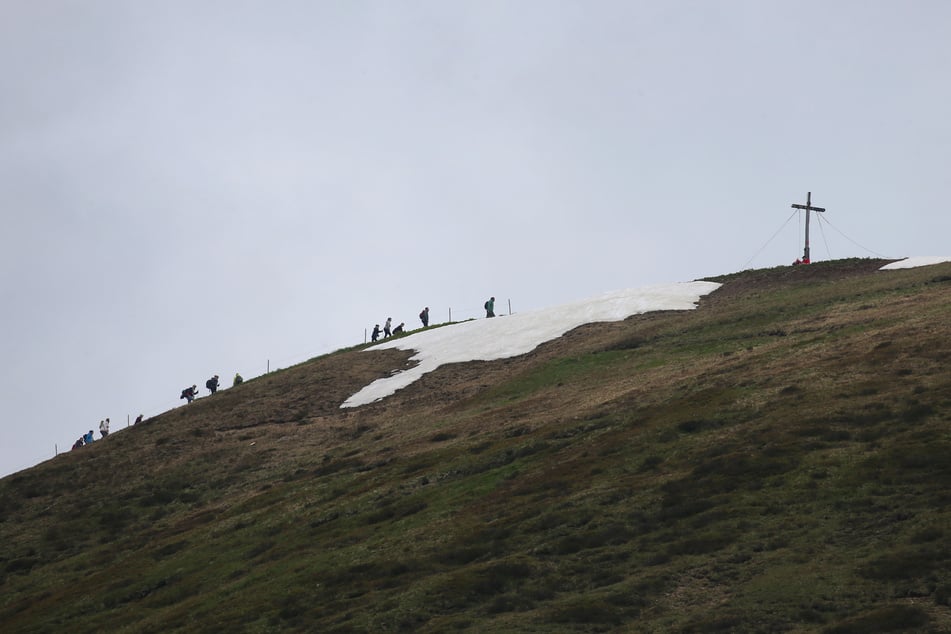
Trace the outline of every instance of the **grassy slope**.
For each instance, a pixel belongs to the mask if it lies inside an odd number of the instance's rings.
[[[482,632],[951,631],[951,516],[951,375],[948,371],[951,265],[875,273],[881,262],[857,260],[753,271],[717,279],[726,283],[696,311],[645,315],[616,324],[585,326],[519,359],[446,367],[381,403],[348,411],[336,406],[363,384],[406,363],[407,353],[344,351],[251,381],[0,481],[0,621],[3,631],[50,632],[478,631]]]

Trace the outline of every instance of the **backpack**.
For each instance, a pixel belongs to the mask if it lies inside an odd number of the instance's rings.
[[[210,390],[211,389],[213,388],[213,379],[210,379],[206,381],[206,388]]]
[[[487,310],[489,309],[489,304],[488,300],[487,300],[484,305],[484,309]]]

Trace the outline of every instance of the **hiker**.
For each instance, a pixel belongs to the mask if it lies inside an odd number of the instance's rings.
[[[83,436],[80,436],[76,441],[72,447],[72,450],[75,450],[84,446],[84,440]]]
[[[371,334],[371,340],[372,342],[376,342],[381,334],[381,330],[379,324],[375,324],[375,325]]]
[[[192,386],[184,389],[181,394],[180,399],[186,399],[188,403],[192,402],[196,396],[197,390],[197,385]]]
[[[403,334],[404,330],[404,325],[405,325],[402,321],[393,331],[394,336],[398,334]]]
[[[134,425],[136,425],[142,422],[144,417],[141,413],[140,415],[138,415],[133,424]]]
[[[486,317],[490,318],[495,316],[494,312],[494,308],[495,298],[490,296],[490,299],[485,302],[484,307],[486,311]]]
[[[429,319],[429,308],[425,307],[419,315],[421,321],[424,328],[428,327]]]
[[[100,422],[100,433],[102,438],[107,437],[109,433],[109,429],[110,421],[108,417],[106,419]]]
[[[83,437],[84,444],[87,445],[92,444],[94,441],[93,434],[93,430],[89,430],[88,433],[84,434]]]
[[[388,317],[384,325],[383,332],[384,330],[384,338],[391,337],[391,328],[392,318]]]
[[[210,392],[211,394],[215,394],[218,388],[219,380],[219,375],[215,375],[206,381],[206,387]]]
[[[233,382],[233,386],[241,385],[240,384],[244,382],[243,381],[243,377],[238,373],[236,373]]]

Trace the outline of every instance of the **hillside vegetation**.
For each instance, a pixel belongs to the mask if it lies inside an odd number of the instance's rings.
[[[710,279],[724,283],[694,311],[650,313],[615,323],[583,326],[521,358],[446,366],[380,403],[344,410],[339,403],[374,379],[406,366],[412,352],[349,350],[327,355],[198,400],[0,481],[0,628],[4,632],[829,632],[951,632],[951,371],[951,264],[887,272],[876,270],[887,261],[862,259],[758,270]]]

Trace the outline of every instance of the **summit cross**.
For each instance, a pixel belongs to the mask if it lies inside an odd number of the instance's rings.
[[[797,209],[804,210],[806,211],[804,252],[803,254],[802,263],[807,264],[811,262],[810,257],[809,229],[810,223],[810,211],[821,212],[826,212],[825,208],[815,207],[811,205],[811,192],[807,192],[807,201],[805,205],[797,204],[792,204],[791,207]]]

